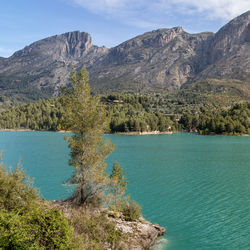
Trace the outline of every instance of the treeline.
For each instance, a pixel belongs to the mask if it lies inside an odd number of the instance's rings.
[[[227,110],[214,110],[203,108],[199,109],[201,111],[194,114],[187,113],[183,114],[179,122],[182,124],[183,128],[189,131],[196,131],[200,134],[216,134],[235,135],[250,134],[250,103],[246,103],[242,104],[238,104],[234,105],[231,109]]]
[[[163,131],[175,130],[179,128],[174,116],[169,117],[154,109],[154,103],[150,103],[150,98],[136,95],[126,94],[121,95],[116,95],[102,96],[101,101],[106,104],[107,115],[109,119],[109,127],[106,132],[126,132],[135,131],[139,132],[156,130]],[[0,128],[5,129],[22,129],[41,130],[56,131],[65,129],[61,122],[62,118],[67,115],[59,97],[54,99],[42,100],[24,105],[18,106],[3,112],[0,115]]]
[[[250,107],[250,103],[241,104],[237,104],[228,110],[223,110],[217,107],[202,107],[196,110],[187,108],[177,115],[171,114],[167,114],[162,105],[163,101],[157,99],[151,96],[145,96],[129,94],[114,94],[106,96],[101,96],[101,102],[105,104],[109,123],[106,133],[126,132],[163,131],[195,131],[201,134],[226,134],[231,135],[246,134],[250,134],[249,127]],[[26,129],[37,130],[56,131],[65,129],[64,125],[60,122],[67,114],[59,98],[44,100],[40,100],[36,102],[14,107],[0,113],[0,128],[5,129]]]
[[[60,120],[63,114],[63,108],[61,104],[58,99],[50,99],[48,100],[40,100],[34,103],[30,103],[25,105],[18,106],[6,111],[2,112],[0,115],[0,127],[4,129],[23,129],[56,131],[61,129]]]

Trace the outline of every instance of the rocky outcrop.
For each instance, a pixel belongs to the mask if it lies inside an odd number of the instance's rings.
[[[108,213],[108,217],[111,221],[115,223],[116,227],[116,229],[127,235],[131,235],[132,236],[125,238],[127,239],[120,244],[125,248],[123,249],[137,250],[150,249],[155,244],[157,239],[165,234],[166,229],[162,227],[157,224],[151,223],[147,221],[142,217],[138,218],[140,219],[136,221],[126,221],[121,213],[115,216],[113,212],[112,211]]]
[[[87,33],[76,31],[74,32],[70,32],[60,35],[56,35],[36,42],[30,45],[25,47],[24,49],[14,53],[11,58],[13,59],[15,58],[33,55],[35,54],[45,56],[49,56],[53,59],[62,60],[68,60],[66,59],[76,60],[85,55],[86,55],[93,45],[91,40],[91,36]]]
[[[105,250],[118,249],[141,250],[150,249],[156,244],[158,239],[165,234],[166,229],[158,225],[145,220],[142,216],[138,219],[134,221],[127,221],[121,212],[115,212],[106,208],[97,208],[80,206],[76,206],[71,203],[67,201],[49,201],[49,205],[56,208],[60,209],[68,220],[70,224],[74,227],[76,234],[81,237],[85,237],[86,234],[95,235],[99,233],[105,234],[110,232],[103,231],[102,227],[104,228],[110,228],[110,225],[114,225],[114,229],[119,233],[120,237],[118,245],[114,245],[109,241],[105,242],[101,242],[101,249]],[[94,227],[85,227],[90,224]],[[99,222],[103,226],[98,225]],[[93,232],[90,230],[96,230]],[[90,231],[85,231],[88,229]],[[93,236],[93,240],[95,239]]]
[[[221,28],[213,37],[209,43],[207,49],[203,53],[202,57],[206,63],[203,68],[201,72],[196,76],[196,79],[217,78],[230,78],[249,81],[250,75],[250,11],[249,11],[234,19],[230,22]]]
[[[215,35],[212,40],[208,49],[211,52],[208,57],[209,63],[214,63],[219,60],[223,57],[228,55],[228,54],[236,51],[239,50],[242,45],[249,45],[250,39],[250,10],[242,15],[234,19],[230,22],[221,28]]]
[[[250,10],[242,15],[234,19],[222,28],[215,34],[207,32],[198,34],[189,34],[180,27],[155,30],[133,38],[113,48],[99,47],[92,44],[91,37],[88,33],[76,31],[50,37],[36,42],[15,53],[9,58],[0,58],[0,90],[2,95],[22,96],[29,99],[34,99],[56,95],[60,86],[68,82],[70,73],[74,69],[79,69],[85,64],[90,74],[90,82],[94,91],[112,90],[116,91],[123,90],[143,91],[152,90],[167,90],[178,89],[185,85],[195,81],[209,78],[226,79],[236,79],[250,82]]]

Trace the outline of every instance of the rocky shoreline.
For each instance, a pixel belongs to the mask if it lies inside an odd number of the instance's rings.
[[[106,208],[91,208],[77,207],[73,206],[70,202],[60,201],[49,201],[50,206],[55,207],[60,209],[66,218],[70,221],[75,214],[79,213],[83,215],[86,213],[91,217],[95,217],[96,216],[101,218],[104,215],[106,219],[110,222],[115,225],[115,229],[122,234],[121,240],[118,248],[113,246],[108,242],[102,242],[102,248],[104,250],[120,249],[139,250],[152,249],[157,242],[158,239],[165,234],[166,230],[165,228],[158,225],[159,224],[152,223],[146,220],[141,216],[138,220],[132,221],[127,221],[121,212],[115,212]],[[78,221],[77,224],[81,225],[83,221]]]
[[[136,250],[151,249],[155,244],[158,238],[164,235],[166,231],[167,230],[163,227],[159,226],[158,224],[152,223],[146,220],[141,216],[138,220],[134,221],[126,221],[121,213],[117,215],[114,215],[112,211],[108,211],[107,215],[110,220],[115,223],[116,227],[116,229],[121,231],[122,233],[131,235],[126,239],[128,240],[121,242],[122,245],[125,249]]]

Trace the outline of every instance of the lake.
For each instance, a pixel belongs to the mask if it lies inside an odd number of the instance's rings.
[[[109,165],[108,170],[116,159],[126,172],[129,182],[128,191],[131,195],[142,207],[145,218],[167,228],[163,249],[250,249],[250,137],[216,136],[200,136],[188,133],[177,133],[170,135],[107,135],[117,147],[107,160]],[[45,199],[52,200],[65,198],[72,191],[70,186],[63,184],[71,175],[73,168],[68,166],[69,151],[61,133],[45,132],[0,132],[0,148],[3,152],[4,164],[15,166],[20,158],[26,173],[34,179],[34,185],[40,189],[41,194]]]

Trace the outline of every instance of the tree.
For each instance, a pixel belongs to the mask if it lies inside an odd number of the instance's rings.
[[[72,131],[73,135],[72,137],[66,137],[71,151],[71,157],[69,164],[74,167],[74,171],[73,175],[69,181],[77,186],[71,200],[77,204],[87,204],[100,205],[103,200],[105,192],[109,182],[109,178],[108,174],[105,174],[106,166],[105,160],[114,148],[114,146],[107,140],[103,141],[104,130],[107,127],[105,110],[98,97],[90,95],[90,86],[88,82],[88,74],[84,66],[80,73],[72,72],[70,86],[62,88],[62,103],[65,108],[65,114],[62,122],[66,128]]]
[[[111,189],[110,191],[113,197],[112,196],[113,204],[114,208],[118,210],[120,209],[122,204],[127,187],[128,183],[120,165],[117,161],[113,165],[112,173],[110,176],[111,181],[110,184]]]

